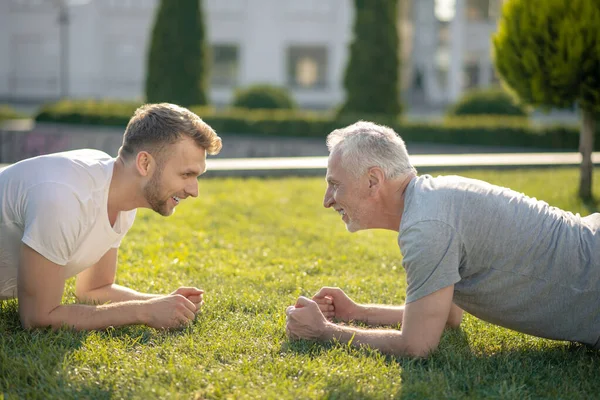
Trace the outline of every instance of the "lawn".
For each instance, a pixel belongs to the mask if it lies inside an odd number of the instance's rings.
[[[24,332],[19,325],[15,301],[0,302],[0,398],[61,398],[226,398],[297,399],[400,398],[419,399],[446,398],[591,398],[600,394],[600,355],[581,346],[539,339],[490,325],[467,315],[460,331],[445,332],[439,350],[424,361],[385,356],[368,348],[356,349],[343,344],[319,344],[305,341],[289,342],[284,334],[285,308],[300,295],[312,296],[322,285],[341,286],[355,301],[401,305],[405,294],[405,278],[394,232],[379,231],[347,233],[337,214],[321,206],[325,186],[323,178],[255,179],[214,179],[201,179],[199,198],[183,202],[168,220],[144,209],[139,211],[137,221],[122,244],[117,282],[143,291],[167,293],[182,285],[194,285],[205,289],[205,307],[192,326],[181,331],[164,332],[137,326],[94,332],[46,331]],[[462,174],[513,188],[562,208],[587,215],[591,210],[576,199],[577,169],[544,169],[521,171],[469,171]],[[69,280],[65,301],[74,303],[73,280]],[[595,179],[596,196],[600,198],[600,174]]]

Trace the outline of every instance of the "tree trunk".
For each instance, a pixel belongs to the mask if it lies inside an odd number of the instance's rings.
[[[593,164],[591,158],[594,146],[595,121],[593,112],[584,110],[582,113],[583,114],[583,118],[581,126],[579,151],[582,155],[582,159],[580,171],[580,179],[579,196],[586,201],[592,199],[592,184]]]

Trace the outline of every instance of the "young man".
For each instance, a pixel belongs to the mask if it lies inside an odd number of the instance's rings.
[[[164,216],[172,214],[176,206],[188,196],[196,197],[198,193],[197,177],[205,171],[206,153],[217,154],[223,145],[214,130],[189,110],[175,105],[163,103],[145,105],[136,110],[124,133],[123,142],[116,159],[98,150],[78,150],[41,156],[21,161],[0,171],[0,299],[18,298],[20,319],[25,328],[68,326],[78,330],[101,329],[111,326],[142,324],[157,328],[171,328],[183,326],[193,320],[203,303],[203,291],[193,287],[181,287],[169,295],[145,294],[115,284],[118,248],[122,239],[133,224],[137,207],[150,208]],[[62,305],[61,301],[66,279],[76,275],[76,295],[80,301],[109,304],[93,305]]]
[[[452,176],[418,176],[411,164],[403,141],[393,130],[367,122],[360,122],[330,134],[327,143],[330,150],[324,206],[338,211],[350,232],[376,228],[397,231],[408,283],[405,306],[390,307],[356,304],[338,288],[322,288],[311,300],[303,297],[287,309],[287,333],[292,338],[350,341],[355,345],[367,345],[395,355],[425,356],[437,347],[445,327],[459,327],[464,310],[486,321],[518,331],[546,338],[574,341],[600,348],[600,212],[583,218],[511,190],[476,180]],[[361,329],[334,324],[326,319],[334,317],[346,321],[362,321],[370,325],[402,325],[402,330]]]

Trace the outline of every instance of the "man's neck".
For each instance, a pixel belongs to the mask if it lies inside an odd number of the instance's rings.
[[[403,178],[390,182],[388,201],[384,206],[384,212],[386,216],[387,223],[385,229],[396,231],[399,231],[403,212],[404,212],[405,196],[406,190],[412,179],[416,177],[415,173],[411,173]]]
[[[123,160],[118,156],[113,167],[112,177],[109,189],[107,210],[111,226],[114,225],[118,215],[121,211],[128,211],[136,208],[140,206],[136,200],[138,198],[137,193],[137,185],[133,184],[132,179],[128,178],[129,173]]]

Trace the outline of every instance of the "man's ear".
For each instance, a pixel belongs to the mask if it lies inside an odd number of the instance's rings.
[[[141,176],[146,177],[152,174],[152,172],[155,166],[155,161],[151,154],[145,151],[138,152],[136,157],[135,164],[137,170]]]
[[[385,175],[382,169],[378,167],[371,167],[368,171],[369,187],[371,190],[375,190],[375,191],[379,189],[384,180]]]

